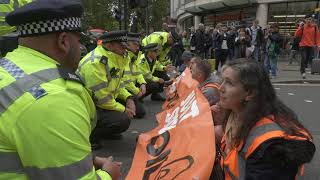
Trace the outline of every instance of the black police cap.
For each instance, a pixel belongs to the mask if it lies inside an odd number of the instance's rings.
[[[145,52],[158,50],[159,48],[158,44],[156,43],[151,43],[143,47],[143,51]]]
[[[104,44],[105,43],[114,41],[123,42],[127,42],[127,34],[128,32],[124,30],[119,30],[121,31],[112,31],[103,33],[103,34],[100,38]]]
[[[83,12],[83,8],[80,0],[36,0],[21,7],[16,9],[10,13],[6,17],[6,21],[9,25],[13,26],[17,26],[17,30],[20,36],[28,36],[39,35],[53,32],[76,31],[81,31],[81,21],[80,19]]]
[[[127,40],[130,41],[140,41],[140,38],[141,34],[140,33],[136,33],[128,32],[127,36]]]

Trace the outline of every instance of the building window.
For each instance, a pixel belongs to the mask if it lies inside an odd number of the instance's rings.
[[[286,34],[295,32],[296,28],[296,24],[303,20],[306,14],[310,14],[313,13],[317,6],[318,1],[302,1],[298,2],[289,2],[279,3],[269,4],[268,21],[269,24],[276,23],[279,25],[280,30],[281,34]]]

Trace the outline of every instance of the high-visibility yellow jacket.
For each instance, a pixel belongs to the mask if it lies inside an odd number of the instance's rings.
[[[15,27],[9,26],[5,21],[5,16],[9,13],[17,8],[18,8],[28,3],[32,2],[32,0],[1,0],[0,3],[0,36],[7,34],[11,32],[15,31]]]
[[[139,94],[140,88],[136,86],[136,84],[143,85],[141,84],[146,84],[146,82],[139,68],[138,67],[138,59],[142,54],[140,51],[137,57],[135,54],[130,51],[128,51],[128,56],[127,56],[129,63],[126,65],[122,82],[126,89],[135,95]]]
[[[121,80],[123,76],[125,67],[128,62],[127,58],[119,55],[107,50],[101,45],[100,45],[92,51],[83,58],[80,62],[79,66],[78,71],[84,82],[86,87],[92,95],[95,103],[98,107],[109,110],[113,110],[121,112],[125,112],[125,106],[115,100],[118,98],[124,101],[131,95],[125,88],[121,86]]]
[[[167,56],[171,48],[168,44],[169,33],[167,32],[155,32],[146,37],[142,40],[142,45],[145,46],[152,43],[156,43],[160,46],[158,60],[161,64],[165,66],[171,63],[171,61]]]
[[[95,107],[89,94],[76,75],[61,68],[56,61],[41,53],[27,47],[19,46],[18,48],[0,60],[0,74],[1,78],[0,85],[0,163],[0,180],[54,179],[86,179],[95,180],[99,177],[102,179],[109,180],[112,178],[105,172],[100,170],[96,171],[92,163],[91,148],[89,138],[91,131],[95,125]]]
[[[153,77],[153,73],[157,70],[158,71],[162,71],[164,70],[164,66],[157,60],[152,61],[148,59],[146,55],[144,54],[142,54],[139,59],[138,62],[139,62],[139,66],[138,66],[140,70],[143,75],[144,79],[147,80],[157,82],[159,81],[159,78],[154,76]]]

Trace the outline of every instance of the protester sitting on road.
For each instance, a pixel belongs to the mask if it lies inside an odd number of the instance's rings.
[[[226,158],[222,160],[226,180],[237,179],[255,179],[264,180],[273,178],[273,180],[294,179],[298,173],[303,164],[311,161],[315,151],[315,146],[312,142],[312,137],[310,133],[299,121],[295,113],[278,98],[266,72],[262,66],[255,62],[240,59],[228,62],[222,69],[222,83],[220,87],[220,99],[219,106],[229,111],[228,115],[224,120],[224,136],[222,142],[222,151],[226,154]]]
[[[211,77],[211,66],[208,62],[203,60],[199,57],[196,57],[192,58],[193,61],[194,62],[191,67],[192,78],[199,82],[198,86],[201,91],[208,101],[210,106],[214,106],[219,100],[219,87],[221,82],[217,75],[212,75]],[[214,121],[216,136],[217,142],[220,142],[222,137],[222,122],[220,116],[219,118],[219,113],[214,113]]]
[[[189,51],[184,51],[181,57],[181,59],[183,63],[179,68],[179,72],[182,73],[185,69],[186,67],[190,68],[191,67],[191,63],[190,63],[193,56],[193,55],[194,54]]]

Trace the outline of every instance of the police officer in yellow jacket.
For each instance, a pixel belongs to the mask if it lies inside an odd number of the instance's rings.
[[[151,43],[157,43],[159,47],[159,50],[157,60],[162,65],[167,67],[163,69],[158,69],[153,72],[154,75],[163,79],[166,81],[170,80],[167,74],[168,70],[170,71],[174,69],[174,66],[171,65],[172,63],[168,56],[168,54],[174,44],[179,38],[177,33],[173,31],[174,32],[155,32],[146,37],[142,40],[142,45],[145,46]]]
[[[0,74],[1,78],[0,89],[0,180],[19,179],[39,179],[43,180],[50,179],[88,179],[92,180],[99,179],[110,180],[111,178],[118,179],[120,172],[120,164],[111,161],[111,158],[93,158],[90,147],[89,136],[95,124],[95,107],[89,94],[75,73],[80,57],[79,41],[80,37],[82,6],[79,2],[60,0],[42,0],[33,2],[10,13],[6,17],[6,22],[12,26],[17,26],[20,37],[19,42],[19,47],[5,57],[0,59]]]
[[[112,31],[103,34],[100,38],[102,39],[102,45],[100,45],[84,57],[80,62],[78,70],[80,75],[83,79],[86,87],[91,93],[97,107],[98,119],[97,125],[92,135],[92,141],[98,142],[102,138],[116,138],[121,137],[120,134],[128,129],[132,118],[136,115],[136,106],[142,105],[134,101],[134,97],[122,85],[121,80],[124,74],[124,69],[128,61],[126,53],[127,31]]]
[[[141,99],[151,94],[151,100],[159,101],[163,101],[165,100],[159,93],[163,91],[163,88],[166,81],[162,78],[161,77],[157,77],[154,73],[156,70],[161,71],[162,71],[167,68],[157,61],[158,51],[159,53],[159,47],[157,43],[152,43],[143,47],[144,55],[140,56],[139,63],[139,67],[147,83],[146,88],[146,93]]]
[[[161,64],[165,66],[172,63],[168,56],[168,54],[174,44],[174,43],[178,41],[179,37],[177,33],[173,31],[174,32],[154,32],[142,40],[142,45],[145,46],[151,43],[157,43],[159,46],[160,47],[158,56],[158,60]]]
[[[135,96],[135,100],[137,100],[146,94],[146,84],[147,84],[139,68],[138,67],[138,58],[143,54],[140,50],[140,34],[138,33],[131,33],[130,31],[127,35],[127,39],[128,41],[126,46],[128,55],[127,57],[129,62],[125,67],[124,75],[122,81],[125,87],[129,92]],[[145,110],[143,106],[141,104],[140,106],[136,106],[136,118],[143,118],[145,114]],[[140,108],[142,109],[137,109]]]
[[[11,26],[5,22],[5,16],[9,13],[18,8],[28,3],[32,2],[32,0],[3,0],[1,1],[0,2],[0,51],[2,56],[5,56],[6,53],[11,51],[16,48],[18,44],[18,40],[17,33],[11,33],[16,30],[15,26]]]

